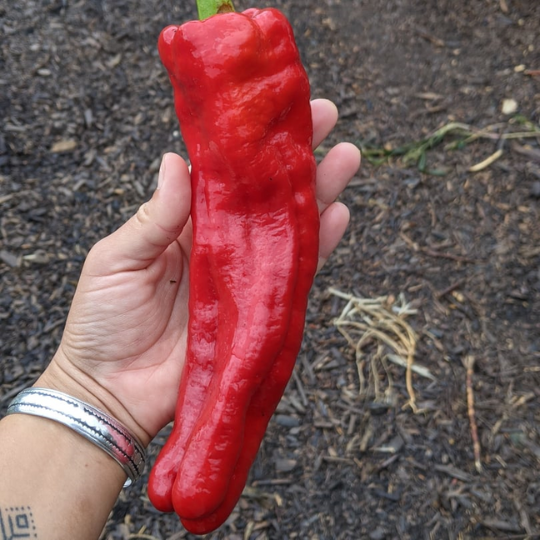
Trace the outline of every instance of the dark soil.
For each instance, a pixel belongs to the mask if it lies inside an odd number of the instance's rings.
[[[269,430],[244,497],[226,525],[209,538],[231,539],[376,539],[540,538],[540,137],[500,138],[504,134],[540,128],[540,3],[530,0],[389,0],[381,3],[362,0],[258,0],[256,5],[281,7],[293,24],[316,97],[330,97],[340,106],[341,121],[325,147],[344,139],[364,147],[393,149],[421,139],[453,120],[497,134],[496,140],[480,139],[452,152],[445,147],[452,136],[427,154],[420,167],[396,158],[377,167],[367,161],[342,198],[352,211],[352,223],[340,247],[316,280],[308,317],[305,342],[294,377]],[[93,243],[119,226],[153,192],[160,156],[167,150],[183,152],[172,104],[171,90],[155,48],[160,28],[195,17],[193,2],[105,0],[23,0],[0,3],[0,407],[36,378],[56,350],[83,260]],[[414,373],[412,380],[419,413],[409,408],[404,368],[393,364],[385,369],[367,361],[362,370],[368,384],[362,395],[354,351],[332,323],[346,303],[328,292],[329,287],[367,298],[402,294],[418,311],[407,319],[419,337],[415,361],[430,371],[435,381]],[[103,539],[189,539],[175,516],[157,513],[147,499],[145,481],[122,493],[103,534]],[[482,469],[476,470],[467,393],[467,362],[475,361],[469,380],[474,396]],[[500,149],[503,156],[479,172],[467,170]],[[374,394],[372,369],[377,369],[383,396]],[[517,111],[503,115],[503,100],[516,100]],[[153,460],[167,433],[149,447]],[[252,7],[255,0],[237,0],[237,8]]]

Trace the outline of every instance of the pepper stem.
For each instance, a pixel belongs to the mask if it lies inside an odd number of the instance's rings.
[[[233,5],[232,0],[197,0],[197,4],[199,19],[203,20],[215,14],[233,12],[235,11]]]

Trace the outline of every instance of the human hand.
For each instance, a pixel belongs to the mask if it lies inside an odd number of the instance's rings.
[[[36,384],[61,390],[101,408],[119,420],[147,446],[160,429],[173,419],[179,384],[186,353],[188,310],[188,270],[192,236],[191,223],[189,219],[191,190],[188,167],[182,158],[174,154],[166,154],[163,159],[157,188],[151,200],[141,206],[136,215],[114,233],[97,243],[90,252],[84,265],[59,348],[50,365]],[[349,212],[345,205],[334,201],[360,167],[359,149],[348,143],[340,143],[329,151],[317,169],[317,198],[321,214],[319,270],[340,241],[349,221]],[[337,121],[337,109],[328,100],[315,100],[312,104],[315,148],[325,139]]]

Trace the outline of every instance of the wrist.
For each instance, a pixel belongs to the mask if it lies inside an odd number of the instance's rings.
[[[0,508],[23,507],[28,510],[35,523],[35,537],[45,540],[92,539],[98,537],[125,480],[125,475],[117,463],[98,447],[60,423],[44,418],[23,414],[13,414],[0,420]]]
[[[81,370],[68,360],[60,347],[47,368],[33,386],[57,390],[87,403],[102,411],[115,419],[119,422],[147,448],[151,438],[147,432],[140,426],[129,412],[114,395],[91,376]]]
[[[89,404],[63,392],[44,387],[34,388],[23,390],[8,406],[7,414],[28,414],[52,420],[69,428],[83,437],[102,450],[117,462],[128,477],[127,486],[140,478],[145,464],[145,451],[140,442],[121,424],[109,415]]]

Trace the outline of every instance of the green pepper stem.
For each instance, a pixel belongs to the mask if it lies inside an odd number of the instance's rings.
[[[215,14],[233,12],[235,11],[233,5],[232,0],[197,0],[197,4],[199,19],[203,20]]]

